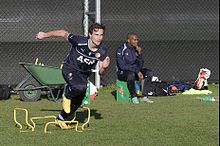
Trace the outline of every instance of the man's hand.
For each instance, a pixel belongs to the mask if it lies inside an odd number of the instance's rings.
[[[144,79],[144,77],[142,73],[140,72],[138,72],[138,75],[137,73],[139,81]]]
[[[108,56],[101,62],[100,63],[100,67],[99,72],[100,74],[104,74],[105,71],[108,67],[110,63],[110,58]]]
[[[36,39],[42,40],[43,39],[46,37],[46,33],[44,32],[40,32],[36,34]]]
[[[142,48],[138,46],[134,47],[136,48],[137,55],[141,55],[142,49]]]
[[[110,58],[107,56],[102,63],[102,67],[105,68],[107,68],[109,66],[110,62]]]

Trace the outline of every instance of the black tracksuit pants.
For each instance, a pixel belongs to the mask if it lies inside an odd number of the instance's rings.
[[[70,99],[71,101],[70,109],[70,113],[67,114],[63,109],[58,117],[58,119],[63,120],[69,121],[73,119],[74,118],[74,114],[76,110],[80,107],[84,98],[86,94],[87,86],[87,80],[89,76],[89,74],[78,72],[80,71],[72,70],[68,69],[70,68],[63,67],[62,72],[64,78],[67,84],[66,89],[64,94],[66,98]],[[59,117],[61,116],[62,118]]]

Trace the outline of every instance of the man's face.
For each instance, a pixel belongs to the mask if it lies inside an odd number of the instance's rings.
[[[136,47],[138,46],[138,37],[136,35],[132,35],[128,38],[128,42],[131,46]]]
[[[100,45],[101,41],[102,42],[104,35],[104,30],[102,29],[95,29],[92,34],[89,34],[89,36],[93,44],[97,46]]]

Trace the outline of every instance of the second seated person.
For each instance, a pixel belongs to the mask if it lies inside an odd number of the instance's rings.
[[[127,41],[118,48],[116,52],[117,70],[117,75],[119,80],[127,82],[128,88],[129,91],[131,96],[131,100],[133,104],[139,104],[139,100],[137,94],[136,95],[135,85],[136,81],[140,81],[144,80],[144,83],[142,89],[143,89],[142,93],[142,97],[140,99],[141,102],[145,102],[152,103],[154,102],[148,98],[148,93],[150,89],[151,84],[153,75],[153,71],[149,69],[145,68],[143,68],[144,61],[142,57],[142,48],[138,46],[138,37],[136,33],[132,32],[127,34]]]

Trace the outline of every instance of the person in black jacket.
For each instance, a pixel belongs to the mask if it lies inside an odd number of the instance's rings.
[[[117,73],[118,79],[122,81],[126,81],[128,86],[128,89],[130,93],[132,101],[132,103],[136,104],[140,103],[139,102],[135,89],[135,81],[139,81],[144,80],[142,95],[140,99],[141,102],[145,102],[152,103],[154,102],[148,98],[148,94],[152,80],[153,72],[152,70],[145,68],[143,68],[144,61],[142,57],[142,48],[138,46],[138,37],[136,33],[132,32],[127,34],[127,41],[117,49],[116,53],[117,69]]]

